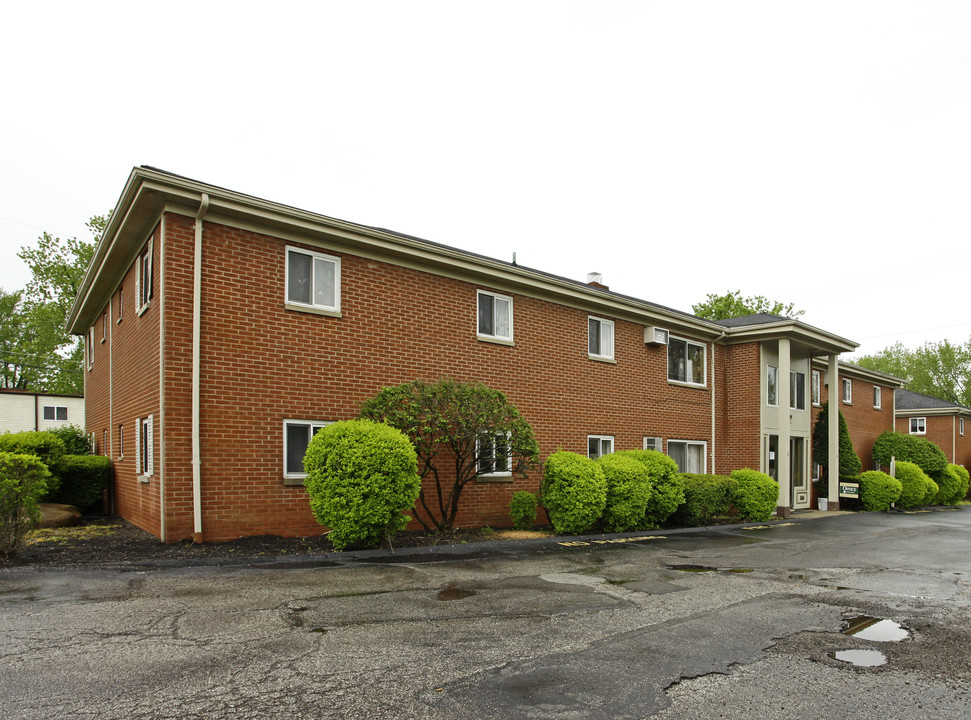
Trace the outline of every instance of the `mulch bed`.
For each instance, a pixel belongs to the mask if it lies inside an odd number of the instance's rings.
[[[215,543],[194,543],[190,541],[163,544],[155,537],[120,518],[108,516],[85,516],[81,525],[76,527],[33,531],[14,557],[6,561],[0,555],[0,566],[17,566],[24,567],[106,565],[121,563],[151,563],[159,561],[205,558],[263,558],[296,555],[313,555],[334,552],[333,547],[325,535],[305,538],[283,538],[275,536],[259,536]],[[480,542],[502,538],[504,532],[487,529],[458,530],[446,536],[410,531],[398,533],[392,540],[395,550],[406,547]],[[351,545],[348,550],[358,549]]]

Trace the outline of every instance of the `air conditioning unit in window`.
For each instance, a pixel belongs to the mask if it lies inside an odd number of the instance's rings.
[[[644,328],[644,340],[645,344],[654,345],[667,345],[669,334],[667,330],[654,326],[649,326]]]
[[[662,437],[643,437],[643,450],[655,450],[659,452],[663,452],[662,445]]]

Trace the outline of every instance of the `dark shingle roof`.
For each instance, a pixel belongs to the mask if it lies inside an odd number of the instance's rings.
[[[901,389],[896,391],[895,398],[895,402],[897,410],[941,409],[952,408],[956,410],[971,410],[971,409],[954,402]]]
[[[720,325],[727,327],[739,327],[766,324],[790,320],[792,319],[786,317],[767,313],[760,313],[716,321]]]

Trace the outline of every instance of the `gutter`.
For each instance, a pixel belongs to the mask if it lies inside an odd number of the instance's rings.
[[[202,515],[201,476],[200,419],[201,336],[202,249],[203,222],[209,207],[209,195],[203,191],[195,222],[194,259],[193,272],[193,294],[191,394],[191,426],[193,493],[193,509],[194,521],[193,540],[198,543],[203,541]]]

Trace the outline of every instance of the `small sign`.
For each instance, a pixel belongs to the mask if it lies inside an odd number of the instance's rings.
[[[858,483],[839,483],[839,497],[855,498],[859,498],[860,487]]]

